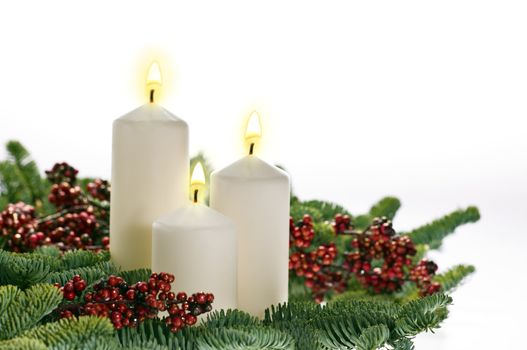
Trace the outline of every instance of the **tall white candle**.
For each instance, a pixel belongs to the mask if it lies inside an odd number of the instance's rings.
[[[169,272],[175,276],[174,290],[190,293],[203,291],[213,293],[215,297],[213,307],[217,310],[222,309],[237,308],[237,243],[234,223],[230,219],[214,210],[198,202],[198,192],[195,192],[195,202],[187,205],[156,220],[153,225],[152,258],[152,270],[157,271]],[[192,177],[192,181],[195,191],[199,191],[199,184],[204,182],[204,176],[201,164],[197,163]]]
[[[187,203],[189,162],[188,151],[188,126],[184,121],[175,116],[155,102],[161,86],[159,67],[155,62],[150,68],[147,83],[147,90],[150,101],[113,122],[112,173],[112,188],[110,222],[110,248],[112,259],[116,264],[124,269],[151,268],[151,230],[154,219]]]
[[[229,217],[235,222],[238,234],[238,307],[258,317],[262,317],[266,308],[274,304],[288,301],[289,208],[290,196],[290,185],[289,176],[282,170],[261,160],[253,154],[256,142],[260,134],[257,114],[253,114],[249,120],[247,134],[249,155],[221,170],[214,172],[211,177],[210,205],[215,209]]]

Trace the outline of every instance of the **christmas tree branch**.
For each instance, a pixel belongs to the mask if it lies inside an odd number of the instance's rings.
[[[35,204],[44,200],[43,182],[36,164],[30,157],[29,153],[19,141],[9,141],[6,146],[6,149],[10,157],[9,161],[12,166],[8,171],[14,171],[19,183],[19,191],[24,191],[28,198],[29,203]]]
[[[394,218],[397,212],[401,205],[400,200],[394,197],[385,197],[371,207],[370,211],[366,214],[360,215],[353,218],[353,223],[355,228],[362,230],[366,229],[371,222],[375,217],[386,217],[391,220]]]
[[[90,317],[79,317],[81,318],[64,319],[43,325],[23,334],[24,338],[39,340],[52,349],[106,349],[111,350],[119,348],[119,344],[114,335],[114,330],[112,325],[108,318]]]
[[[55,309],[63,299],[62,293],[54,286],[47,284],[37,284],[28,289],[23,291],[14,286],[0,286],[0,340],[9,339],[17,336],[24,331],[33,327],[45,316]]]
[[[5,285],[9,284],[18,286],[21,288],[27,288],[38,283],[64,283],[75,275],[80,274],[88,283],[92,283],[105,276],[117,272],[117,268],[109,261],[110,257],[107,253],[95,253],[83,250],[66,252],[64,255],[54,256],[53,250],[48,249],[44,250],[40,250],[36,253],[11,253],[0,249],[0,285]]]
[[[481,218],[478,209],[475,207],[469,207],[466,209],[460,209],[449,214],[426,225],[422,226],[407,233],[402,233],[409,236],[415,244],[428,244],[432,250],[440,247],[444,238],[455,231],[456,228],[464,224],[476,222]]]
[[[454,290],[458,286],[470,275],[475,272],[475,267],[471,265],[457,265],[443,273],[438,275],[434,276],[434,280],[440,283],[443,292],[450,292]]]

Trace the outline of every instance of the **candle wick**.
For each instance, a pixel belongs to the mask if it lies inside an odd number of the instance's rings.
[[[152,89],[150,91],[150,103],[154,103],[154,95],[155,91],[156,90]]]
[[[249,155],[253,155],[255,143],[252,143],[250,144]]]
[[[193,202],[196,203],[198,202],[198,191],[200,190],[196,189],[194,191],[194,195]]]

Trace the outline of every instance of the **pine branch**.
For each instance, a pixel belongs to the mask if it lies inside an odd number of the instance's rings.
[[[9,141],[6,146],[7,151],[9,155],[9,158],[13,165],[12,170],[14,170],[22,188],[27,194],[29,198],[29,203],[35,204],[44,200],[43,180],[40,175],[37,165],[31,158],[29,153],[19,141]]]
[[[79,275],[85,280],[88,285],[92,284],[96,282],[102,278],[113,274],[117,274],[118,268],[111,262],[107,261],[103,261],[91,266],[87,266],[53,272],[49,273],[45,278],[45,282],[50,283],[58,283],[63,286],[68,280],[72,279],[74,275]]]
[[[47,315],[59,305],[63,298],[62,293],[55,287],[51,285],[39,284],[33,286],[27,290],[23,291],[14,286],[4,286],[0,287],[0,340],[10,339],[35,326]]]
[[[436,249],[440,247],[443,239],[450,234],[454,232],[456,228],[464,224],[476,222],[481,218],[478,209],[475,207],[468,207],[467,209],[455,211],[439,219],[435,220],[431,223],[413,230],[405,234],[409,236],[415,244],[428,244],[432,249]]]
[[[452,303],[452,298],[444,294],[440,294],[436,294],[419,299],[411,301],[403,306],[400,314],[396,321],[396,331],[399,335],[407,337],[410,336],[414,336],[422,332],[431,331],[439,327],[440,323],[446,318],[448,313],[446,308]]]
[[[132,284],[136,283],[140,281],[148,281],[149,277],[151,276],[152,272],[150,269],[142,268],[144,269],[139,269],[123,271],[120,271],[116,274],[126,280],[128,284]]]
[[[222,310],[218,311],[215,311],[207,315],[207,320],[203,323],[203,327],[208,328],[228,328],[244,326],[244,327],[251,326],[256,326],[260,324],[260,322],[257,317],[252,316],[245,312],[240,310]]]
[[[385,197],[371,207],[370,211],[366,214],[361,215],[354,217],[353,222],[356,229],[363,230],[369,226],[372,220],[376,217],[382,217],[384,216],[391,220],[394,218],[397,212],[401,205],[400,200],[394,197]]]
[[[377,203],[370,209],[369,216],[373,218],[376,217],[386,217],[391,220],[394,218],[398,210],[401,206],[400,200],[394,197],[385,197]]]
[[[388,328],[384,325],[377,325],[365,329],[361,334],[357,340],[356,345],[356,350],[375,350],[380,347],[384,345],[388,340],[390,336],[390,332]]]
[[[73,350],[77,349],[96,350],[102,349],[107,350],[115,350],[119,348],[119,344],[114,335],[114,331],[113,326],[108,318],[90,317],[79,317],[81,318],[64,319],[37,327],[23,334],[25,338],[38,340],[44,343],[50,349]]]
[[[295,344],[293,338],[288,334],[275,329],[267,328],[222,328],[206,330],[201,337],[197,338],[198,349],[203,350],[243,349],[279,350],[295,350]]]
[[[450,292],[454,290],[458,286],[470,275],[475,272],[475,267],[471,265],[457,265],[445,272],[434,277],[434,281],[440,282],[442,292]]]
[[[8,340],[0,341],[0,350],[48,350],[49,348],[42,342],[38,340],[22,337],[15,338]]]
[[[64,256],[55,256],[53,249],[46,250],[44,249],[32,254],[30,253],[13,253],[0,250],[0,285],[5,285],[10,284],[25,288],[38,283],[58,283],[63,284],[77,274],[81,275],[88,284],[94,283],[99,279],[108,275],[117,273],[118,269],[114,264],[110,262],[108,253],[104,252],[97,254],[92,252],[79,250],[67,252]]]
[[[0,193],[1,203],[0,209],[4,209],[9,203],[15,203],[19,201],[27,202],[31,199],[28,195],[24,190],[24,188],[20,182],[15,169],[14,165],[9,161],[2,161],[0,164]]]
[[[331,221],[333,220],[336,214],[351,215],[344,207],[335,203],[327,201],[315,200],[310,200],[301,202],[291,211],[296,214],[292,216],[298,220],[302,218],[304,214],[308,214],[313,213],[312,217],[316,222]]]
[[[25,254],[11,253],[0,249],[0,271],[3,271],[0,275],[0,285],[5,285],[9,284],[18,286],[22,288],[26,288],[32,285],[43,282],[50,273],[60,269],[60,260],[52,257],[38,254]]]
[[[393,350],[414,350],[415,348],[413,343],[410,339],[406,338],[400,338],[392,344],[393,346]]]

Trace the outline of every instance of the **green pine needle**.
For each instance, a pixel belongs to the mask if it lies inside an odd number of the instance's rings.
[[[24,291],[14,286],[0,286],[0,340],[10,339],[35,326],[41,320],[58,306],[63,298],[62,293],[55,287],[51,285],[41,284],[37,284]]]
[[[413,230],[405,234],[409,236],[415,244],[428,244],[432,250],[440,247],[443,239],[447,236],[454,232],[456,228],[464,224],[476,222],[480,219],[480,213],[476,207],[469,207],[463,210],[461,209],[453,212],[439,219],[433,221],[433,222]]]
[[[475,267],[471,265],[457,265],[443,273],[439,274],[434,277],[434,281],[441,283],[441,288],[442,292],[450,292],[454,290],[458,286],[470,275],[475,272]]]

